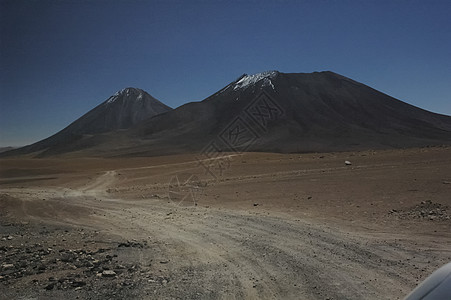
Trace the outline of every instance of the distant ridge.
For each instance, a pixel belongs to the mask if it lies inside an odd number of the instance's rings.
[[[0,147],[0,153],[12,150],[16,148],[17,147],[7,146],[5,147]]]

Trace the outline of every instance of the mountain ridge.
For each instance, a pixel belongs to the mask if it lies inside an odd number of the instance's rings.
[[[204,100],[185,104],[173,110],[169,110],[144,119],[121,131],[112,131],[95,134],[92,138],[74,146],[74,142],[67,140],[68,146],[60,148],[50,145],[44,155],[62,154],[75,151],[80,151],[87,155],[104,155],[108,156],[127,155],[161,155],[200,151],[212,141],[217,140],[237,118],[243,117],[243,123],[253,124],[247,131],[255,131],[258,137],[239,147],[238,151],[301,152],[318,152],[411,147],[419,147],[429,145],[451,144],[451,117],[427,111],[399,100],[342,75],[329,71],[306,73],[284,73],[277,71],[269,71],[250,75],[244,74]],[[261,117],[262,112],[268,114],[263,105],[258,104],[258,98],[263,94],[265,101],[283,113],[279,118],[264,120],[264,128],[258,126],[255,116],[258,109]],[[218,143],[217,151],[230,151],[230,145],[222,139]]]

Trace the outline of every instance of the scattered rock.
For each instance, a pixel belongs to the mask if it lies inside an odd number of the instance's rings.
[[[14,264],[3,264],[2,267],[3,270],[13,269],[14,268]]]
[[[102,277],[115,277],[117,275],[115,271],[111,270],[104,270],[102,273]]]
[[[76,280],[72,282],[72,286],[75,287],[81,287],[86,285],[86,282],[80,280]]]
[[[74,261],[76,257],[75,253],[71,252],[67,252],[62,255],[61,260],[63,262],[70,262]]]
[[[135,241],[127,241],[122,243],[121,243],[117,246],[120,247],[134,247],[143,248],[144,246],[143,244]]]
[[[350,161],[346,160],[345,163],[345,165],[352,165],[352,163]]]
[[[258,206],[259,204],[258,203],[254,203],[253,206]]]
[[[446,184],[451,184],[451,182],[449,181],[444,181],[441,183]]]
[[[44,287],[46,288],[43,288],[47,290],[51,290],[55,287],[55,283],[53,282],[51,283]]]
[[[448,211],[448,207],[439,203],[434,203],[428,199],[427,201],[423,201],[418,205],[404,210],[400,210],[392,209],[389,211],[389,215],[395,215],[401,219],[423,219],[433,221],[447,221],[451,220],[450,214]]]

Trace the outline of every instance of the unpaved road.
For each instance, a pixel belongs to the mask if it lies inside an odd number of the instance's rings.
[[[166,200],[152,199],[123,201],[106,196],[106,189],[114,183],[116,172],[110,171],[101,175],[91,183],[77,190],[57,189],[21,189],[22,196],[18,194],[18,190],[10,190],[9,194],[24,200],[24,194],[32,195],[27,201],[32,201],[34,196],[47,197],[52,204],[46,208],[55,212],[48,211],[44,217],[51,219],[83,226],[88,216],[84,216],[77,220],[72,218],[70,213],[59,210],[69,202],[72,210],[82,209],[96,215],[86,224],[110,235],[141,241],[146,241],[154,246],[136,251],[134,259],[144,266],[154,261],[163,267],[169,282],[156,288],[143,282],[135,289],[134,296],[139,298],[154,297],[160,299],[327,299],[391,299],[402,298],[415,284],[419,269],[428,268],[431,261],[437,262],[448,252],[438,244],[436,249],[423,250],[416,242],[403,235],[393,236],[389,242],[380,240],[376,236],[360,235],[354,232],[348,232],[284,215],[268,215],[202,207],[180,207]],[[25,201],[22,205],[23,212],[32,216],[34,211],[28,211]]]
[[[0,294],[10,299],[51,299],[57,297],[88,299],[134,298],[139,299],[401,299],[432,271],[451,259],[449,236],[420,233],[414,235],[402,228],[398,231],[383,226],[365,227],[336,226],[336,222],[326,222],[275,209],[265,210],[258,206],[247,209],[232,209],[222,206],[200,205],[181,206],[162,194],[149,194],[149,187],[128,194],[120,192],[127,180],[127,171],[139,176],[133,168],[97,172],[89,181],[78,180],[78,184],[67,187],[56,185],[23,187],[9,185],[2,188],[3,220],[29,220],[25,230],[13,222],[1,227],[4,238],[10,230],[14,239],[1,241],[0,246],[5,245],[5,253],[0,253],[1,263],[20,256],[11,255],[6,245],[19,249],[18,243],[35,242],[42,237],[37,233],[44,226],[69,226],[68,237],[62,241],[60,232],[48,233],[44,242],[53,247],[84,247],[101,244],[123,264],[134,271],[122,273],[109,264],[117,273],[113,279],[99,277],[103,269],[80,266],[84,271],[79,275],[87,284],[82,286],[64,286],[64,282],[49,290],[44,289],[49,277],[62,277],[61,272],[73,272],[64,268],[78,269],[69,263],[53,268],[47,268],[44,273],[3,279],[0,283]],[[283,172],[272,172],[280,177],[280,185],[286,184],[291,171]],[[275,178],[265,171],[250,177],[265,180]],[[83,230],[88,239],[83,239],[70,230]],[[134,241],[125,248],[119,246],[126,240]],[[161,169],[161,173],[174,174],[172,170]],[[218,184],[217,191],[231,186]],[[437,228],[448,227],[449,223],[439,223]],[[332,170],[339,175],[342,166]],[[318,168],[318,175],[328,168]]]

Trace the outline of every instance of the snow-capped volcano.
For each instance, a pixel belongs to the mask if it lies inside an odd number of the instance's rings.
[[[117,92],[95,108],[74,122],[65,129],[73,133],[82,134],[86,134],[101,133],[119,129],[126,129],[140,122],[153,116],[170,110],[170,108],[151,96],[146,92],[137,88],[128,87]]]
[[[56,134],[48,138],[34,144],[18,149],[18,153],[25,152],[34,152],[43,150],[50,153],[61,151],[66,151],[66,148],[71,151],[77,150],[78,147],[84,147],[88,144],[94,144],[98,142],[91,140],[98,138],[97,135],[117,130],[127,129],[142,121],[150,118],[154,116],[171,110],[172,109],[159,101],[143,90],[136,88],[128,87],[117,92],[102,103],[84,115]]]
[[[134,127],[129,130],[133,135],[152,142],[146,147],[141,147],[139,153],[157,154],[203,151],[204,147],[214,145],[214,149],[224,151],[241,151],[298,152],[340,151],[408,147],[443,144],[451,144],[451,117],[432,113],[418,108],[398,100],[351,79],[329,71],[308,73],[284,73],[276,71],[270,71],[251,75],[243,75],[203,101],[184,105],[165,114],[157,116]],[[136,148],[132,150],[123,149],[120,153],[137,153]],[[233,143],[238,141],[247,141],[238,146]]]

